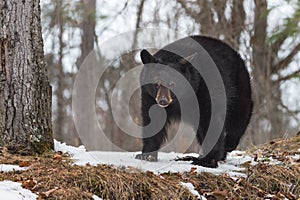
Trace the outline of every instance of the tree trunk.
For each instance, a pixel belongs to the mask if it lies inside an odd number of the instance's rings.
[[[94,49],[95,34],[96,18],[95,20],[96,10],[96,0],[81,0],[82,8],[83,6],[82,12],[83,10],[83,17],[82,15],[83,20],[81,24],[82,35],[81,50],[81,56],[79,61],[79,65],[80,65],[90,52]]]
[[[1,0],[0,5],[1,9],[0,14],[0,19],[1,23],[0,28],[0,86],[0,137],[1,145],[8,145],[8,147],[12,147],[18,152],[32,153],[33,152],[42,153],[53,148],[53,142],[51,118],[51,87],[48,81],[44,59],[43,44],[41,29],[39,0],[28,0],[24,1],[14,0]]]
[[[89,54],[90,52],[94,50],[95,35],[96,17],[96,0],[81,0],[81,4],[82,8],[81,10],[82,14],[82,20],[80,26],[82,32],[81,39],[81,46],[80,44],[81,55],[78,59],[77,64],[79,70],[80,66],[84,60]],[[71,130],[73,141],[75,146],[79,146],[82,142],[78,134],[74,124],[72,120]],[[95,78],[92,71],[91,71],[90,76],[90,80],[94,80]],[[94,131],[97,130],[96,124],[95,123],[95,127],[91,127]],[[88,84],[86,87],[89,88]],[[74,75],[74,79],[75,81],[75,77]]]
[[[65,129],[64,129],[66,125],[66,101],[64,97],[65,86],[66,78],[65,73],[63,67],[64,50],[65,44],[63,40],[63,36],[65,31],[65,22],[63,14],[64,10],[63,9],[63,2],[61,1],[55,1],[56,11],[56,15],[55,17],[57,21],[59,31],[58,32],[58,43],[59,47],[58,54],[58,64],[56,65],[57,71],[57,87],[54,93],[55,93],[56,97],[56,116],[55,118],[53,128],[54,126],[54,134],[55,138],[59,141],[65,141]]]
[[[253,48],[252,60],[253,62],[253,74],[255,86],[255,90],[253,90],[253,94],[255,103],[254,111],[254,115],[252,120],[256,126],[254,129],[256,131],[251,133],[254,137],[254,141],[259,141],[256,143],[263,143],[269,140],[276,138],[281,137],[285,128],[284,122],[282,115],[282,111],[279,110],[278,105],[280,105],[280,101],[281,95],[280,86],[279,82],[273,81],[272,78],[272,69],[275,65],[274,60],[271,56],[272,51],[271,46],[267,44],[267,17],[266,13],[267,7],[267,0],[255,0],[255,15],[254,34],[251,40],[251,45]]]

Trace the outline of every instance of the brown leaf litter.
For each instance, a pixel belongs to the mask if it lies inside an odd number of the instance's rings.
[[[181,173],[165,173],[160,175],[156,175],[151,172],[142,172],[133,168],[118,168],[106,165],[90,166],[76,166],[68,156],[58,152],[51,154],[40,156],[24,156],[9,153],[5,148],[1,149],[0,164],[13,164],[29,168],[24,171],[0,172],[0,181],[5,180],[10,180],[22,183],[23,187],[30,190],[38,195],[38,199],[92,199],[93,193],[103,199],[197,199],[187,189],[179,183],[186,182],[192,183],[200,195],[204,196],[208,199],[275,199],[290,199],[298,200],[300,197],[300,135],[289,139],[272,141],[268,144],[250,149],[247,153],[257,161],[256,165],[253,165],[249,162],[244,163],[246,177],[231,177],[225,174],[217,175],[205,172],[201,173],[196,173],[196,167],[192,167],[189,172]]]

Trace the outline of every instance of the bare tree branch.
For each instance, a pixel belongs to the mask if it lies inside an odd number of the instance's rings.
[[[137,17],[136,26],[135,27],[136,29],[140,27],[140,23],[142,16],[143,9],[145,1],[146,0],[141,0],[141,2],[138,8]]]
[[[143,8],[144,6],[145,0],[141,0],[139,7],[138,6],[137,17],[136,25],[135,27],[136,29],[134,33],[133,43],[132,45],[133,49],[135,49],[137,45],[137,40],[138,32],[139,32],[138,28],[140,28],[140,25],[142,17]]]
[[[240,45],[240,38],[241,34],[243,31],[245,26],[245,22],[246,14],[244,8],[244,1],[238,0],[234,0],[233,3],[231,15],[231,23],[229,23],[231,28],[231,33],[228,35],[232,41],[231,44],[233,46],[237,49]]]
[[[112,21],[111,19],[110,22],[102,28],[100,32],[102,33],[110,28],[113,23],[117,18],[119,16],[125,11],[128,5],[128,1],[130,0],[126,1],[124,5],[121,10],[116,13],[112,18],[111,16]]]
[[[275,54],[273,55],[277,55],[277,54],[285,40],[286,40],[286,37],[280,37],[279,39],[274,42],[271,46],[272,52]]]
[[[186,13],[186,14],[195,19],[199,18],[199,15],[201,15],[201,13],[196,12],[191,9],[187,7],[187,4],[185,0],[177,0],[177,1],[185,11]]]
[[[287,106],[282,103],[282,101],[280,101],[280,105],[292,118],[300,124],[300,121],[296,114],[300,112],[299,110],[294,111],[290,110]]]
[[[232,30],[231,32],[230,19],[225,18],[225,12],[226,6],[228,2],[227,0],[220,1],[218,0],[213,0],[212,3],[214,11],[217,13],[218,19],[218,23],[216,23],[216,30],[218,33],[218,34],[222,33],[225,37],[225,39],[223,40],[227,41],[233,39],[230,37]],[[229,43],[231,44],[230,41]]]
[[[296,75],[299,74],[300,76],[300,69],[292,73],[290,73],[290,74],[283,77],[278,78],[276,81],[277,82],[285,81],[290,79]]]
[[[300,50],[300,42],[291,52],[288,56],[280,61],[279,62],[276,67],[275,70],[276,71],[280,70],[284,68],[292,61],[294,57]]]

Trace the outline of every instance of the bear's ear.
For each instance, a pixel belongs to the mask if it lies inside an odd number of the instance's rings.
[[[157,61],[147,50],[143,49],[140,54],[141,58],[143,64],[153,63],[157,63]]]
[[[188,62],[192,63],[190,62],[195,58],[198,53],[197,52],[184,58],[180,59],[178,63],[182,65],[184,65],[188,63]]]

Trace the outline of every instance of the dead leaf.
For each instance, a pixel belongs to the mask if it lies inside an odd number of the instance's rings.
[[[218,199],[219,200],[223,200],[227,198],[228,196],[228,192],[225,190],[221,191],[213,191],[209,193],[205,193],[204,195],[205,197],[212,196]]]
[[[198,169],[195,167],[191,167],[190,172],[188,173],[192,174],[196,174],[198,172],[196,170]]]
[[[28,161],[21,161],[18,163],[19,167],[27,167],[31,165],[32,164]]]
[[[37,181],[32,179],[28,180],[22,181],[22,186],[23,188],[31,190],[34,189],[37,184]]]
[[[250,160],[251,161],[247,161],[241,164],[241,166],[243,166],[247,168],[251,165],[252,161]]]
[[[60,154],[55,154],[53,157],[54,161],[55,160],[61,161],[62,159],[62,155]]]
[[[293,193],[288,193],[286,197],[291,200],[293,200],[297,199],[296,195],[292,194]]]
[[[49,197],[51,193],[52,193],[58,189],[58,187],[55,188],[50,190],[49,190],[45,192],[41,192],[41,195],[44,197]]]
[[[262,158],[263,154],[262,150],[258,149],[255,154],[255,156],[254,161],[258,161]]]

